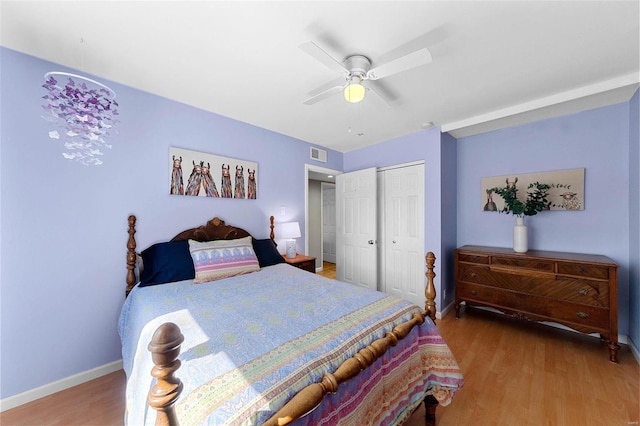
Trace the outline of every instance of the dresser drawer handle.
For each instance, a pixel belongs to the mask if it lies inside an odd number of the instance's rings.
[[[586,319],[590,316],[587,313],[579,311],[576,315],[580,318],[582,319]]]
[[[471,290],[471,292],[470,293],[475,296],[476,294],[477,296],[477,291],[475,290]]]
[[[589,294],[589,290],[584,288],[582,289],[577,290],[577,291],[580,295],[587,296]]]
[[[477,276],[475,272],[472,272],[471,275],[472,278],[475,278]]]

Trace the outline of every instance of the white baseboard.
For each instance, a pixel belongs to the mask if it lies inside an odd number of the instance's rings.
[[[27,403],[78,385],[122,369],[123,365],[122,360],[119,360],[60,380],[42,386],[10,397],[0,400],[0,412],[14,408]]]
[[[445,316],[446,316],[449,311],[453,308],[454,304],[453,300],[451,303],[450,303],[440,311],[437,311],[436,314],[436,319],[441,319]]]
[[[628,339],[627,341],[627,345],[628,345],[630,349],[638,364],[640,364],[640,350],[636,347],[631,339]]]

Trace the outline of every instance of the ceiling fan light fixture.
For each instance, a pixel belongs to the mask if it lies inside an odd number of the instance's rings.
[[[356,76],[351,78],[348,84],[344,89],[344,97],[346,101],[352,103],[356,103],[360,102],[364,99],[365,93],[365,87],[360,84],[361,80],[359,77]]]

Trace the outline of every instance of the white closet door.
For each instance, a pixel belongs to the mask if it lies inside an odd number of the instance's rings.
[[[425,269],[424,248],[424,164],[418,164],[384,171],[384,207],[384,265],[383,290],[423,306],[424,302]]]
[[[377,289],[377,189],[376,168],[371,168],[354,172],[341,174],[336,177],[336,223],[337,231],[336,254],[337,258],[336,267],[336,275],[339,280],[375,290]]]

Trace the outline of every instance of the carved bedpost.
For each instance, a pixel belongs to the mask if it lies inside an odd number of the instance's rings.
[[[270,216],[270,238],[275,241],[275,237],[274,228],[275,227],[274,222],[275,222],[275,218],[272,214],[272,216]]]
[[[435,324],[436,318],[436,304],[435,300],[436,294],[434,282],[434,279],[436,275],[434,271],[434,266],[436,258],[433,252],[428,252],[425,257],[427,267],[427,271],[425,274],[427,278],[427,284],[425,290],[425,296],[426,300],[425,305],[425,310],[433,321]]]
[[[126,297],[132,289],[135,284],[136,279],[134,270],[136,262],[136,243],[134,235],[136,231],[135,227],[136,223],[136,216],[130,215],[128,219],[128,232],[129,236],[127,244],[127,258],[126,260],[127,268],[126,285],[127,283],[126,292]]]
[[[181,365],[179,358],[180,346],[185,339],[177,325],[169,322],[163,324],[156,330],[148,347],[154,363],[151,373],[157,380],[156,384],[149,390],[148,401],[149,405],[157,411],[156,426],[179,426],[175,411],[174,405],[178,399],[183,388],[182,382],[174,374]]]
[[[425,410],[425,426],[436,426],[436,409],[439,403],[433,395],[429,395],[424,398]]]
[[[435,300],[436,294],[434,280],[435,276],[434,267],[436,258],[433,252],[428,252],[425,257],[427,269],[426,275],[427,279],[427,284],[425,290],[425,311],[433,321],[435,324],[436,318],[436,305]],[[433,395],[429,395],[424,398],[425,412],[425,426],[435,426],[436,422],[436,409],[439,403]]]

